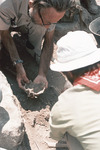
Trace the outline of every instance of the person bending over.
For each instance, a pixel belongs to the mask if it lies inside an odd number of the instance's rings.
[[[14,64],[15,65],[17,74],[16,74],[19,87],[23,89],[23,87],[22,82],[26,83],[30,82],[29,81],[22,63],[24,62],[21,60],[14,42],[10,32],[11,29],[15,30],[19,28],[21,32],[23,32],[28,35],[28,38],[26,44],[27,50],[33,57],[35,52],[37,56],[40,56],[40,60],[39,71],[37,76],[34,81],[37,84],[44,83],[46,89],[48,86],[48,82],[46,78],[46,76],[49,66],[53,51],[53,37],[55,28],[55,24],[63,17],[66,11],[70,6],[73,1],[71,0],[0,0],[0,39],[4,46],[6,48],[10,55],[11,59]],[[44,40],[43,46],[41,52],[41,45],[43,38]]]

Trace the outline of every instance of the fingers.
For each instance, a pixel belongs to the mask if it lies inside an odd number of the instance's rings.
[[[17,74],[17,80],[19,87],[20,88],[26,92],[28,97],[32,98],[36,98],[39,97],[37,96],[41,94],[46,90],[44,89],[48,88],[48,82],[46,78],[47,77],[39,76],[39,75],[35,78],[34,82],[31,83],[30,81],[26,76],[26,74],[22,75],[21,74]],[[29,86],[28,88],[26,87]],[[31,87],[32,86],[34,87]]]
[[[23,89],[24,91],[25,89],[22,83],[22,80],[18,78],[17,80],[19,88]]]
[[[48,82],[45,82],[45,87],[47,90],[48,86]]]
[[[20,88],[24,90],[25,90],[24,84],[27,83],[29,83],[29,79],[27,77],[21,78],[23,77],[17,77],[17,80],[19,87]]]
[[[23,79],[25,83],[29,83],[30,81],[27,77],[23,77],[25,78]]]
[[[46,78],[47,77],[45,77],[38,75],[33,82],[37,84],[43,83],[45,88],[48,88],[48,82]]]

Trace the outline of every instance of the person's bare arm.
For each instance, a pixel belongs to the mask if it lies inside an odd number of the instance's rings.
[[[12,62],[13,62],[20,59],[19,55],[17,51],[17,49],[13,40],[13,39],[10,34],[9,30],[3,30],[5,31],[0,31],[1,37],[2,42],[5,48],[6,48],[10,55]],[[16,64],[17,77],[17,81],[20,88],[23,88],[22,83],[23,82],[28,82],[28,77],[27,79],[25,71],[22,64],[23,63],[18,63],[20,64]]]
[[[42,82],[45,83],[45,87],[47,88],[48,87],[48,83],[46,77],[47,73],[50,63],[51,58],[53,53],[53,39],[54,31],[50,32],[47,32],[45,36],[44,43],[41,56],[40,61],[39,71],[38,75],[35,79],[34,82],[38,83]]]

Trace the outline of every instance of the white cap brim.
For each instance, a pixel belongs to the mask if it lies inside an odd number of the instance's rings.
[[[70,71],[85,67],[93,64],[100,61],[100,48],[97,48],[97,50],[90,54],[85,56],[84,57],[69,61],[70,62],[65,62],[61,63],[56,60],[55,63],[50,65],[50,69],[54,71],[63,72]]]

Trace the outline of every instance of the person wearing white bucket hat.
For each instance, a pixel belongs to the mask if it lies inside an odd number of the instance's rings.
[[[51,64],[50,68],[54,71],[58,71],[65,72],[69,80],[72,82],[73,86],[63,92],[58,98],[58,100],[51,110],[49,124],[50,122],[50,134],[51,138],[52,138],[59,141],[60,140],[64,137],[66,137],[66,140],[68,147],[69,150],[100,150],[100,49],[96,47],[94,40],[92,38],[87,32],[83,31],[72,31],[74,32],[69,32],[57,42],[58,47],[57,54],[57,59],[55,63],[56,64]]]
[[[100,51],[96,46],[92,38],[89,34],[84,31],[75,31],[73,32],[68,32],[68,34],[62,37],[57,43],[58,48],[57,53],[57,59],[54,64],[53,64],[50,66],[51,70],[58,71],[70,71],[87,66],[95,63],[99,61],[100,61]]]

